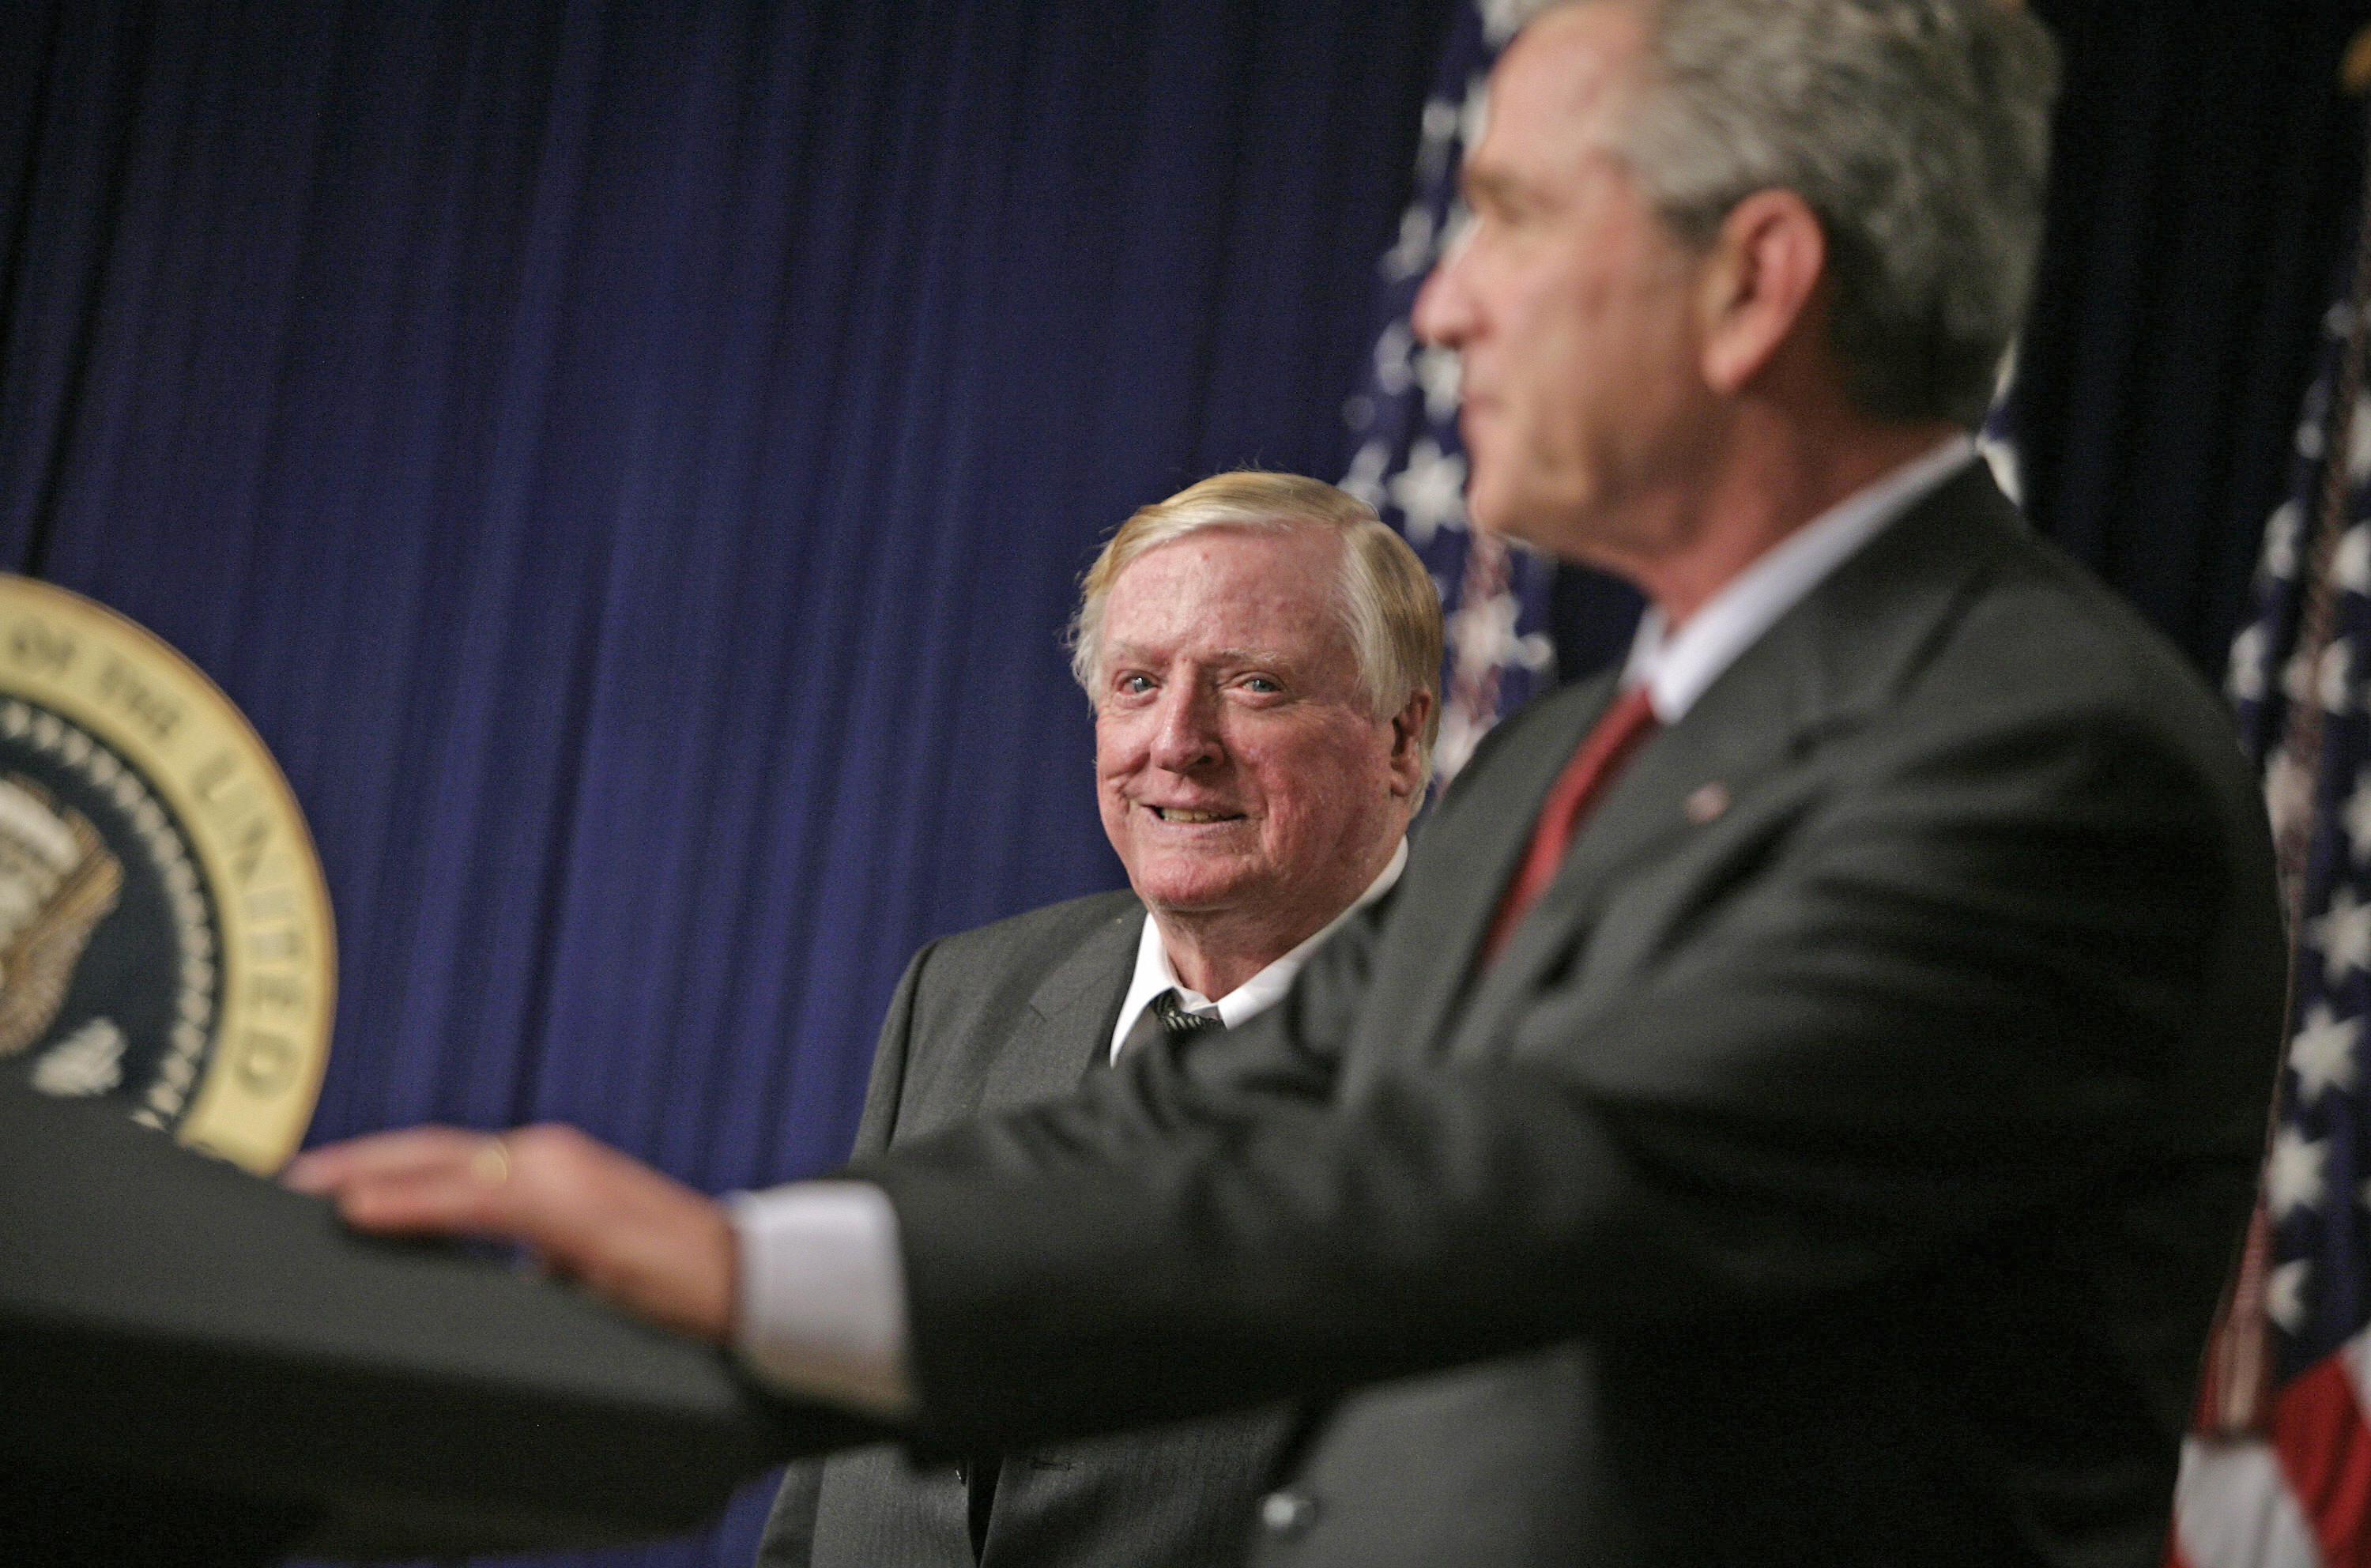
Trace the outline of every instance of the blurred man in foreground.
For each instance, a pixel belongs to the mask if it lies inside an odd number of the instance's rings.
[[[1310,962],[1285,1004],[1209,1046],[1125,1062],[1073,1100],[957,1127],[783,1198],[812,1218],[796,1240],[764,1242],[617,1157],[561,1139],[492,1189],[468,1183],[467,1143],[412,1134],[334,1153],[304,1173],[359,1225],[518,1233],[638,1309],[738,1345],[780,1385],[873,1412],[926,1444],[1032,1441],[1304,1396],[1324,1417],[1290,1482],[1262,1502],[1258,1561],[1313,1564],[2154,1564],[2201,1342],[2251,1189],[2280,1020],[2283,955],[2261,805],[2215,702],[2162,640],[2020,524],[1966,441],[2024,304],[2041,217],[2053,52],[2037,22],[1995,0],[1583,0],[1532,19],[1493,73],[1490,123],[1465,172],[1475,225],[1427,284],[1417,326],[1463,352],[1475,520],[1637,582],[1653,604],[1625,671],[1547,699],[1493,734],[1423,833],[1388,913],[1352,921]]]
[[[885,1021],[855,1151],[862,1159],[977,1115],[1067,1093],[1129,1051],[1168,1050],[1171,1035],[1245,1023],[1281,998],[1310,951],[1353,911],[1385,895],[1405,864],[1407,823],[1423,788],[1442,648],[1440,604],[1420,561],[1364,502],[1312,478],[1249,472],[1220,475],[1136,513],[1115,534],[1087,578],[1074,632],[1075,672],[1095,708],[1100,812],[1134,890],[1075,900],[932,943],[913,959]],[[929,1564],[1191,1568],[1237,1554],[1290,1426],[1273,1405],[1248,1413],[917,1470],[888,1446],[792,1468],[777,1503],[758,1560],[769,1568],[922,1568]],[[764,1225],[760,1197],[744,1224]]]

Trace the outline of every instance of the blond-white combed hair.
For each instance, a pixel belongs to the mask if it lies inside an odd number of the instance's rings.
[[[1303,476],[1249,469],[1220,473],[1136,512],[1116,530],[1082,581],[1081,599],[1067,635],[1073,674],[1093,702],[1096,694],[1105,611],[1110,592],[1122,572],[1140,556],[1197,532],[1213,529],[1283,532],[1305,528],[1333,533],[1342,548],[1334,601],[1356,658],[1359,680],[1373,717],[1385,720],[1398,713],[1418,689],[1432,696],[1422,738],[1427,775],[1439,724],[1443,624],[1437,588],[1414,551],[1367,503],[1334,486]]]

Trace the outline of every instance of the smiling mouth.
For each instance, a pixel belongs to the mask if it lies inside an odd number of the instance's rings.
[[[1148,805],[1147,809],[1166,824],[1196,824],[1241,820],[1241,814]]]

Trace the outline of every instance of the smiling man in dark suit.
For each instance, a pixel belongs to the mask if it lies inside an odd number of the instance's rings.
[[[1132,889],[1060,904],[930,944],[910,963],[882,1029],[854,1157],[869,1158],[973,1117],[1074,1091],[1082,1078],[1177,1029],[1246,1023],[1283,996],[1310,951],[1355,909],[1382,897],[1399,876],[1436,721],[1442,624],[1436,593],[1414,552],[1354,496],[1300,476],[1240,471],[1214,477],[1134,514],[1115,533],[1086,579],[1074,629],[1074,672],[1094,708],[1100,815]],[[767,1568],[1190,1568],[1237,1554],[1291,1428],[1288,1412],[1273,1407],[1155,1429],[917,1468],[890,1445],[792,1468],[775,1506],[758,1561]]]
[[[2215,701],[2159,637],[2020,523],[1967,444],[2026,295],[2041,209],[2053,51],[2037,23],[2005,0],[1573,0],[1531,20],[1493,72],[1489,125],[1466,170],[1475,224],[1427,284],[1417,325],[1463,352],[1475,520],[1631,578],[1653,602],[1625,669],[1540,703],[1491,736],[1422,834],[1388,913],[1352,921],[1312,959],[1285,1003],[1222,1040],[1127,1061],[1071,1100],[954,1128],[781,1200],[800,1219],[758,1234],[568,1133],[537,1133],[510,1182],[470,1182],[468,1135],[417,1133],[340,1153],[309,1176],[360,1223],[524,1233],[636,1309],[721,1339],[783,1385],[873,1412],[931,1445],[1040,1439],[1305,1396],[1322,1417],[1289,1482],[1262,1502],[1259,1562],[1317,1564],[2045,1564],[2152,1568],[2202,1341],[2251,1192],[2279,1030],[2284,952],[2261,805]]]

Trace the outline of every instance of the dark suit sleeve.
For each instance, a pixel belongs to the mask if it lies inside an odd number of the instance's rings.
[[[1393,1019],[1359,1012],[1364,968],[1381,950],[1372,928],[1322,953],[1290,999],[1212,1054],[1135,1062],[1079,1099],[931,1138],[864,1169],[898,1210],[925,1433],[950,1442],[1111,1427],[1457,1364],[1604,1329],[1816,1309],[1821,1298],[1982,1253],[1982,1237],[2065,1213],[2093,1183],[2249,1180],[2277,1021],[2279,957],[2258,807],[2198,754],[2111,704],[2090,711],[1984,692],[1983,711],[1945,700],[1947,718],[1834,747],[1814,789],[1693,877],[1702,890],[1617,988],[1588,985],[1585,949],[1511,1013],[1503,1036],[1453,1059],[1400,1048]],[[1392,1064],[1341,1093],[1333,1074],[1345,1048]]]
[[[909,1056],[915,1000],[924,969],[937,944],[920,949],[909,962],[894,996],[876,1043],[866,1096],[853,1144],[852,1157],[859,1158],[885,1153],[894,1134]],[[757,1559],[759,1568],[808,1568],[824,1472],[823,1459],[795,1461],[787,1468],[765,1527]]]

